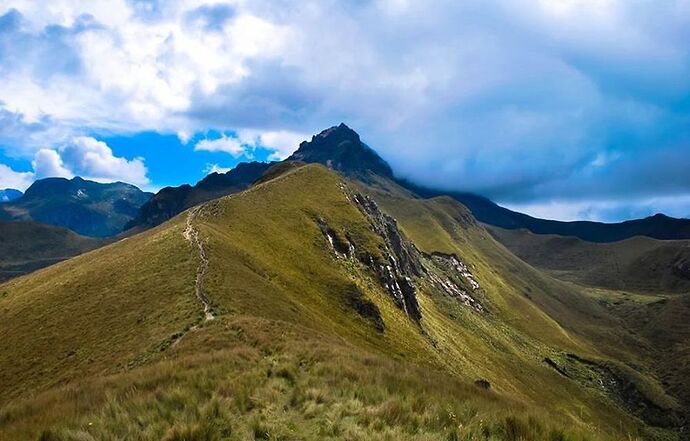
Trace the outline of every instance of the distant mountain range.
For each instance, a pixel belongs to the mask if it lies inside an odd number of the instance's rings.
[[[254,162],[239,164],[231,170],[223,174],[215,173],[210,174],[193,186],[187,184],[176,187],[164,187],[140,208],[135,218],[126,224],[125,229],[131,229],[136,227],[145,228],[152,227],[160,224],[186,209],[203,202],[246,189],[264,173],[274,163]]]
[[[536,234],[552,234],[564,236],[573,236],[587,241],[602,243],[619,241],[636,236],[645,236],[663,240],[686,239],[690,238],[690,219],[679,219],[659,214],[642,219],[632,220],[616,223],[606,223],[590,221],[577,221],[569,222],[536,218],[531,216],[504,208],[484,197],[469,193],[440,191],[413,184],[405,181],[400,181],[404,186],[422,197],[433,197],[443,195],[451,196],[469,208],[477,219],[486,224],[507,229],[525,229]]]
[[[11,201],[17,199],[23,195],[21,191],[14,189],[9,188],[7,189],[0,190],[0,203],[10,202]]]
[[[136,216],[141,206],[151,198],[152,194],[144,192],[135,186],[120,182],[103,184],[76,177],[72,179],[58,178],[49,178],[36,181],[28,188],[23,196],[12,201],[0,205],[0,220],[31,220],[47,224],[65,227],[79,234],[94,237],[104,237],[116,235],[122,231],[126,223]]]

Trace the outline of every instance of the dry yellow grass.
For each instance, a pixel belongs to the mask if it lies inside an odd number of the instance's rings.
[[[398,309],[371,273],[354,260],[335,259],[317,221],[324,220],[337,234],[349,236],[359,252],[381,253],[381,241],[344,190],[357,188],[319,165],[296,168],[247,191],[203,205],[194,221],[210,261],[203,284],[216,318],[206,322],[193,288],[199,262],[198,250],[183,238],[185,214],[148,232],[0,286],[0,391],[0,439],[88,440],[93,439],[156,439],[179,440],[253,439],[576,440],[652,439],[652,432],[599,390],[565,378],[543,363],[543,358],[572,351],[588,357],[607,354],[605,337],[595,341],[596,330],[577,330],[578,319],[598,310],[595,303],[574,291],[553,293],[563,287],[513,258],[478,226],[465,226],[462,207],[444,200],[418,201],[379,198],[383,207],[397,218],[404,232],[423,251],[454,252],[469,264],[483,288],[488,314],[479,314],[418,280],[422,319],[419,325]],[[379,310],[386,331],[380,332],[348,303],[353,286]],[[492,383],[489,391],[472,384],[480,377]],[[655,431],[663,439],[673,439],[671,432]],[[523,296],[529,286],[533,300]]]

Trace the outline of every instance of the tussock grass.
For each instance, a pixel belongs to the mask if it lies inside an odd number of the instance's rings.
[[[335,439],[352,440],[616,440],[647,436],[646,428],[601,392],[563,377],[543,363],[544,357],[568,351],[587,356],[607,353],[621,333],[601,337],[599,330],[620,324],[595,303],[519,261],[470,221],[461,207],[446,200],[383,199],[382,207],[397,218],[404,232],[422,251],[455,253],[468,264],[483,287],[482,299],[491,313],[479,314],[417,280],[423,320],[414,323],[398,308],[368,270],[354,260],[336,259],[319,227],[318,219],[357,246],[355,252],[375,256],[381,253],[381,241],[360,211],[348,199],[348,183],[319,165],[299,167],[241,193],[205,204],[194,221],[210,259],[203,286],[218,318],[201,324],[201,306],[193,294],[198,255],[182,237],[184,214],[153,230],[1,286],[0,318],[6,326],[0,332],[0,439],[107,440]],[[353,291],[359,301],[375,306],[384,329],[352,306]],[[473,385],[480,377],[492,385],[489,390]]]
[[[23,409],[9,407],[3,410],[0,437],[8,439],[37,439],[59,441],[136,439],[141,440],[279,440],[312,439],[509,440],[601,440],[614,438],[561,430],[552,424],[560,420],[537,408],[529,408],[453,378],[444,373],[343,346],[334,339],[314,339],[303,330],[280,323],[294,332],[290,338],[269,342],[261,340],[261,333],[266,321],[244,320],[228,324],[252,338],[227,338],[228,347],[213,353],[184,356],[127,372],[45,393],[25,403]],[[179,344],[182,353],[221,327],[217,324],[197,332]],[[33,410],[43,409],[42,421],[48,425],[39,430],[32,419]],[[269,350],[270,356],[255,357]],[[80,402],[80,409],[71,407]]]

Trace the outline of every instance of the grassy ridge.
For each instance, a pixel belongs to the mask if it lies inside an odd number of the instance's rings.
[[[384,209],[396,217],[404,232],[422,251],[454,253],[469,264],[481,285],[488,314],[476,313],[422,279],[417,281],[423,320],[418,324],[401,312],[368,269],[353,259],[336,258],[318,224],[322,222],[354,244],[356,253],[374,256],[382,252],[382,242],[349,197],[356,187],[318,165],[296,168],[244,192],[205,204],[194,221],[210,260],[203,286],[217,319],[200,324],[202,309],[193,293],[198,257],[182,236],[184,214],[158,228],[1,286],[0,320],[11,325],[0,330],[0,438],[59,440],[120,439],[213,440],[218,439],[354,439],[613,440],[652,436],[651,432],[599,389],[565,378],[542,361],[568,351],[590,357],[600,355],[596,321],[585,322],[585,331],[576,326],[583,315],[594,312],[611,321],[603,306],[570,290],[563,296],[551,292],[564,287],[513,258],[484,232],[458,204],[444,200],[419,201],[378,197]],[[375,306],[385,327],[382,331],[353,305],[353,298]],[[490,391],[473,385],[478,378],[491,383]]]

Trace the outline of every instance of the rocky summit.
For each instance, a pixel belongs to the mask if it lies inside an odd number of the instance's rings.
[[[340,125],[329,128],[312,137],[311,141],[305,141],[301,143],[297,151],[289,157],[287,161],[299,161],[307,163],[320,163],[331,169],[366,180],[372,174],[391,178],[393,173],[389,165],[374,151],[360,140],[359,135],[342,122]]]

